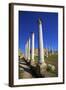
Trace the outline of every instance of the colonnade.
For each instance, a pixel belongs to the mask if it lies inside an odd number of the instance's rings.
[[[38,62],[40,63],[44,63],[45,59],[44,61],[44,49],[43,45],[44,47],[43,39],[42,26],[42,20],[40,18],[38,21],[38,28],[39,26],[38,35],[38,57],[39,55]],[[34,32],[30,33],[32,34],[31,37],[32,35],[31,43],[32,41],[31,53],[31,57],[30,54],[30,36],[28,39],[25,45],[25,58],[29,60],[32,59],[30,60],[34,61],[34,50],[35,44],[34,46],[35,42],[35,33]]]

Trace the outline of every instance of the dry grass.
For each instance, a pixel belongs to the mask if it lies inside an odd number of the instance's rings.
[[[53,74],[56,74],[53,76],[58,76],[58,55],[56,54],[54,54],[50,56],[47,57],[49,58],[45,58],[45,62],[48,64],[54,65],[56,70],[54,71],[56,72],[49,71]]]

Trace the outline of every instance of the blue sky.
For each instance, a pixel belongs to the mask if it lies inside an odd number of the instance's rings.
[[[38,48],[38,19],[41,18],[42,20],[42,25],[43,39],[44,48],[46,48],[50,49],[48,48],[56,50],[58,49],[58,13],[46,12],[38,12],[24,11],[19,11],[19,47],[20,49],[24,54],[25,50],[25,44],[28,38],[30,37],[31,39],[31,32],[34,32],[35,34],[35,48]]]

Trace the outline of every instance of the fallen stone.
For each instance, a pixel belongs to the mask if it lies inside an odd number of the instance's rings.
[[[47,66],[47,70],[50,70],[54,72],[55,70],[55,66],[51,64],[48,64]]]

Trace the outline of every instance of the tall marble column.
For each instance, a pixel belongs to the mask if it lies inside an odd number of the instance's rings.
[[[32,58],[32,61],[34,61],[34,33],[32,31],[32,51],[31,49],[32,53],[32,57],[31,55]]]
[[[28,60],[30,60],[30,37],[28,40]]]
[[[48,49],[46,49],[46,57],[48,57]]]
[[[52,56],[54,53],[54,51],[52,47]]]
[[[28,40],[25,45],[25,58],[27,61],[28,57]]]
[[[41,19],[38,20],[39,26],[39,53],[38,51],[39,57],[39,63],[44,63],[44,51],[43,44],[43,40],[42,27],[42,23]]]
[[[44,58],[44,53],[43,42],[43,38],[42,27],[42,23],[41,19],[38,20],[39,26],[39,34],[38,32],[39,36],[38,34],[39,38],[38,42],[39,40],[38,44],[39,46],[38,50],[38,54],[39,58],[38,59],[38,63],[36,67],[37,67],[37,73],[42,75],[44,78],[47,67],[47,63],[46,65]]]

